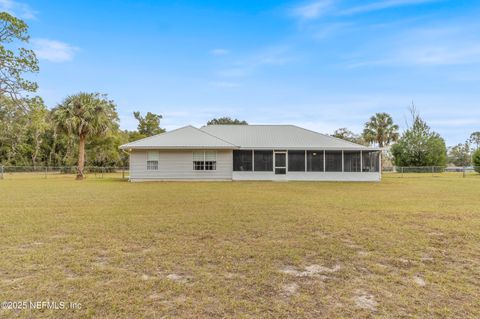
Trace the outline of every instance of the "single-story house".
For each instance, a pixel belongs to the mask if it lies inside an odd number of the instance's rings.
[[[130,154],[130,181],[173,180],[301,180],[324,181],[379,181],[381,177],[381,154],[380,149],[357,144],[292,125],[209,125],[199,128],[187,126],[126,144],[119,147]]]

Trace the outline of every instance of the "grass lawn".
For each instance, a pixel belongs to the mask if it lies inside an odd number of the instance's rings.
[[[0,318],[259,318],[332,318],[407,317],[430,318],[480,318],[480,177],[451,175],[398,178],[398,175],[386,175],[381,183],[249,182],[196,182],[131,183],[111,178],[98,179],[92,178],[77,183],[72,177],[42,178],[38,176],[0,179],[0,301],[47,301],[81,303],[81,309],[0,310]]]

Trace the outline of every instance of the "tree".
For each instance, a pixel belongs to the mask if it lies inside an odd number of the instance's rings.
[[[248,123],[246,121],[237,119],[233,119],[229,117],[223,117],[219,118],[215,118],[207,122],[207,125],[248,125]]]
[[[113,129],[118,128],[118,116],[114,102],[107,99],[106,95],[95,93],[77,93],[79,94],[69,96],[59,105],[53,111],[53,119],[58,128],[63,132],[78,137],[77,181],[84,178],[85,150],[85,145],[87,138],[94,137],[104,136]]]
[[[43,141],[44,136],[46,132],[49,127],[49,123],[47,122],[48,110],[44,104],[43,100],[39,97],[35,97],[27,101],[27,133],[30,141],[31,142],[27,144],[31,147],[30,154],[32,164],[35,168],[37,164],[37,160],[40,155],[41,148]]]
[[[376,143],[379,147],[383,147],[387,146],[391,143],[397,141],[399,137],[398,129],[399,129],[398,125],[394,124],[392,117],[386,113],[377,113],[371,117],[369,121],[365,123],[363,134],[363,139],[368,143]]]
[[[468,142],[467,142],[463,144],[461,143],[454,146],[449,149],[448,157],[448,161],[456,166],[467,166],[471,165],[471,151],[470,146]]]
[[[480,148],[474,152],[474,153],[472,157],[473,164],[474,166],[474,170],[479,173],[480,173]]]
[[[480,131],[476,131],[478,132],[474,132],[470,135],[469,142],[474,145],[475,145],[475,148],[473,149],[480,149]]]
[[[37,88],[37,83],[24,79],[24,73],[34,72],[35,73],[39,71],[38,61],[33,50],[26,49],[21,47],[21,43],[27,43],[29,39],[28,30],[28,25],[21,20],[5,12],[0,12],[0,95],[9,95],[13,100],[18,100],[21,92],[25,91],[30,92],[35,92]],[[5,47],[4,44],[10,44],[10,48]]]
[[[446,156],[446,150],[445,141],[436,133],[431,131],[429,126],[420,117],[413,108],[412,111],[413,124],[406,130],[398,141],[398,142],[392,145],[391,150],[394,160],[395,166],[445,166],[447,157]]]
[[[363,138],[359,135],[354,133],[346,128],[340,128],[336,130],[335,130],[332,136],[341,139],[355,143],[360,144],[365,144],[365,142]]]
[[[166,131],[160,127],[160,121],[163,117],[160,115],[148,112],[145,117],[141,116],[140,112],[134,112],[133,115],[137,119],[139,123],[137,129],[138,129],[138,133],[142,135],[142,137],[147,137],[159,134]]]

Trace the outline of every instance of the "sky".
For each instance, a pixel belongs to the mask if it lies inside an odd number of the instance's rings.
[[[245,120],[252,124],[294,124],[328,134],[343,126],[359,134],[368,118],[377,112],[389,112],[403,132],[409,121],[409,106],[413,103],[432,129],[444,137],[448,146],[464,142],[472,132],[480,129],[480,1],[467,0],[336,0],[288,1],[254,0],[220,1],[86,0],[80,1],[0,0],[0,10],[9,12],[25,20],[30,26],[30,47],[34,49],[40,62],[40,72],[32,78],[39,83],[39,93],[49,107],[54,107],[68,95],[82,91],[105,93],[116,102],[122,129],[135,129],[137,124],[132,111],[151,112],[163,115],[161,126],[169,130],[190,124],[198,127],[215,117],[228,116]]]

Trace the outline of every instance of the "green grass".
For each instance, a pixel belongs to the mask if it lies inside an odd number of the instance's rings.
[[[174,317],[197,318],[339,318],[362,317],[480,318],[480,177],[410,175],[406,178],[386,174],[381,183],[249,182],[131,183],[111,178],[74,181],[72,177],[43,178],[36,176],[0,179],[0,301],[36,301],[77,302],[83,304],[80,310],[0,310],[0,318],[169,318]]]

